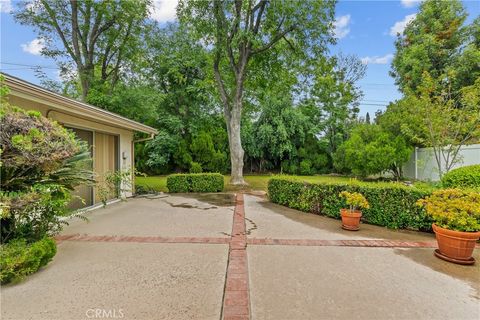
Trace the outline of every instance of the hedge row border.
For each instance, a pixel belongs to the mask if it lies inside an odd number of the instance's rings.
[[[272,178],[268,184],[268,196],[272,202],[302,211],[340,219],[340,209],[347,207],[344,199],[338,195],[341,191],[358,192],[364,195],[370,203],[370,209],[361,210],[363,214],[362,221],[367,223],[395,229],[404,229],[426,231],[431,231],[432,221],[423,208],[416,205],[416,201],[431,194],[431,192],[411,187],[395,185],[355,183],[312,183],[284,178]]]

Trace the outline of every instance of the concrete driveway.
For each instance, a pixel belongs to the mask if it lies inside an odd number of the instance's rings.
[[[480,319],[480,266],[458,266],[435,258],[432,253],[435,242],[432,235],[412,232],[398,232],[363,224],[359,232],[348,232],[339,228],[339,221],[296,211],[269,203],[264,198],[248,195],[204,194],[200,195],[169,195],[152,199],[137,198],[88,213],[89,222],[73,221],[58,238],[58,254],[47,267],[18,284],[5,285],[1,291],[1,319],[8,319],[223,319]],[[480,261],[478,248],[474,256]]]

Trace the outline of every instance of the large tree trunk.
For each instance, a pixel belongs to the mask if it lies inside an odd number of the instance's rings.
[[[243,177],[244,157],[244,151],[241,142],[241,125],[242,103],[241,101],[236,101],[233,106],[231,112],[226,112],[225,116],[227,125],[227,129],[229,141],[229,145],[231,162],[231,175],[230,184],[235,185],[245,185],[246,183]]]

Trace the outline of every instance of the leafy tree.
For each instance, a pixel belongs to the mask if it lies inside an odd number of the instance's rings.
[[[453,85],[455,91],[457,91],[464,86],[475,84],[476,79],[480,78],[480,17],[477,17],[471,25],[467,26],[467,39],[460,54],[455,61],[453,68],[456,74],[455,81]]]
[[[301,113],[299,109],[292,106],[292,102],[284,99],[279,100],[272,97],[270,101],[266,102],[258,118],[250,127],[252,138],[246,141],[246,150],[253,152],[247,154],[247,161],[252,160],[258,163],[258,168],[261,172],[266,166],[271,169],[278,167],[283,160],[288,159],[295,159],[297,156],[297,149],[302,146],[309,131],[311,126],[307,117]]]
[[[339,149],[335,164],[340,168],[346,167],[352,171],[352,173],[365,177],[369,175],[378,174],[389,170],[397,179],[402,177],[402,165],[409,159],[412,149],[402,136],[395,136],[384,130],[381,126],[374,124],[360,124],[353,129],[349,138]]]
[[[68,73],[72,62],[76,68],[76,75],[80,82],[82,100],[86,101],[90,89],[97,80],[102,85],[108,84],[111,88],[115,86],[128,59],[132,58],[137,54],[149,7],[149,1],[145,0],[81,1],[71,1],[39,0],[21,2],[15,14],[15,19],[22,24],[32,26],[45,44],[41,54],[56,60],[62,69],[63,73]]]
[[[414,143],[426,147],[431,147],[433,150],[440,178],[454,166],[460,160],[459,151],[462,145],[479,141],[480,137],[480,79],[477,79],[473,85],[461,88],[459,98],[452,91],[452,84],[439,83],[426,72],[423,76],[422,84],[419,88],[420,95],[409,94],[397,103],[388,108],[381,120],[386,122],[384,117],[402,119],[395,126]],[[457,101],[461,104],[458,108]]]
[[[355,82],[363,77],[366,70],[364,65],[362,65],[359,59],[352,56],[340,56],[340,58],[328,58],[317,59],[313,73],[312,83],[308,92],[308,98],[302,102],[302,110],[317,126],[315,133],[328,141],[328,146],[327,150],[331,157],[347,137],[347,134],[358,112],[358,102],[362,95],[361,91],[356,87]]]
[[[472,85],[480,72],[480,66],[478,62],[478,37],[479,21],[478,17],[471,26],[464,26],[467,14],[461,2],[457,0],[448,1],[434,0],[428,0],[421,3],[417,16],[406,27],[403,34],[399,35],[395,43],[396,53],[392,63],[392,74],[403,93],[409,91],[418,94],[419,88],[422,82],[424,72],[428,72],[433,79],[440,81],[453,72],[462,74],[462,77],[455,77],[459,82],[451,84],[456,91],[465,86]]]
[[[334,1],[297,2],[289,1],[280,2],[243,0],[235,1],[191,1],[185,0],[179,2],[178,11],[181,22],[188,26],[192,26],[199,40],[205,42],[207,46],[212,46],[213,67],[217,89],[222,103],[229,139],[231,163],[231,184],[245,184],[243,177],[244,150],[241,141],[241,122],[244,99],[244,90],[246,82],[255,75],[255,70],[251,68],[252,64],[256,59],[269,58],[274,59],[279,57],[271,54],[275,46],[284,41],[297,53],[310,54],[317,54],[324,51],[327,43],[331,40],[330,30],[332,26]]]

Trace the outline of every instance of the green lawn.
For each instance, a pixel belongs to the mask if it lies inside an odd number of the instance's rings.
[[[249,185],[248,187],[234,187],[229,185],[228,182],[230,178],[229,176],[225,176],[225,187],[226,191],[251,190],[260,190],[267,191],[268,180],[276,175],[246,175],[245,179]],[[135,184],[151,190],[167,192],[166,183],[166,176],[156,176],[142,177],[140,176],[136,178]],[[353,178],[341,176],[321,175],[309,176],[289,176],[285,175],[282,177],[287,177],[313,183],[320,182],[343,182],[358,181]]]

